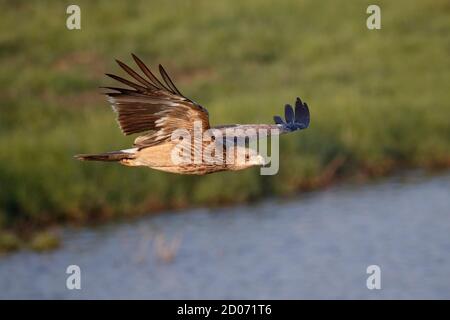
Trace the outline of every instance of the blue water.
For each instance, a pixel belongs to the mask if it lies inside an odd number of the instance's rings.
[[[411,173],[366,185],[355,184],[337,185],[324,191],[308,193],[293,199],[271,200],[256,205],[219,209],[206,209],[166,213],[122,224],[113,224],[99,228],[69,229],[63,232],[63,248],[46,254],[20,252],[0,258],[0,298],[62,298],[66,299],[89,298],[223,298],[227,299],[254,298],[321,298],[360,298],[365,299],[394,298],[450,298],[450,175],[430,176],[420,173]],[[81,290],[67,290],[65,269],[74,263],[81,268]],[[368,290],[366,284],[368,265],[378,265],[381,269],[381,290]]]

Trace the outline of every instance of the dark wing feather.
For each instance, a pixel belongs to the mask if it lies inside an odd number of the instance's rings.
[[[158,89],[158,87],[157,87],[142,77],[137,73],[125,64],[122,62],[116,59],[116,61],[122,68],[125,71],[135,79],[142,84],[147,87],[153,87],[154,89]]]
[[[134,60],[141,70],[153,83],[157,88],[162,89],[169,90],[169,89],[165,87],[151,71],[136,55],[132,54],[132,56]]]
[[[166,72],[162,65],[159,65],[159,69],[160,73],[163,78],[163,79],[169,88],[172,89],[172,92],[181,96],[182,96],[181,92],[179,91],[170,78]]]
[[[281,117],[279,116],[274,116],[274,122],[277,124],[283,125],[285,124]]]
[[[287,104],[285,107],[285,117],[286,123],[284,123],[280,116],[274,116],[274,120],[276,124],[281,126],[282,133],[285,133],[294,131],[308,128],[310,121],[310,116],[309,109],[307,104],[302,102],[300,98],[297,98],[295,105],[295,113],[291,105]]]
[[[291,105],[287,104],[285,106],[285,121],[279,116],[274,116],[274,120],[275,124],[245,124],[225,125],[215,126],[214,129],[218,129],[225,138],[229,141],[234,141],[235,137],[242,137],[251,139],[265,137],[266,133],[275,134],[283,134],[308,128],[310,121],[310,117],[308,105],[297,98],[295,106],[295,113]],[[262,133],[264,136],[260,136]]]
[[[135,145],[139,147],[143,147],[157,144],[169,140],[173,131],[180,128],[193,131],[194,121],[200,121],[204,130],[209,129],[209,121],[208,112],[204,108],[181,94],[172,81],[164,69],[160,67],[161,76],[166,84],[161,83],[144,63],[133,54],[134,59],[146,78],[140,75],[121,61],[117,61],[121,68],[140,84],[138,84],[115,75],[107,74],[110,77],[132,88],[106,87],[105,88],[115,91],[106,93],[108,99],[111,103],[114,110],[118,115],[118,121],[121,129],[126,135],[148,131],[145,135],[138,137],[135,141]]]
[[[290,104],[286,104],[285,107],[285,114],[286,122],[289,123],[293,123],[294,121],[294,112],[292,106]]]
[[[138,92],[142,92],[146,91],[146,88],[120,77],[112,74],[107,73],[106,75],[117,81],[118,81],[133,88]]]
[[[307,103],[303,103],[300,98],[297,98],[295,108],[295,121],[299,123],[303,123],[307,128],[309,125],[310,120],[310,116],[309,109]]]

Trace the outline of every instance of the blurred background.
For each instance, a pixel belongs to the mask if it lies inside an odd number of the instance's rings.
[[[450,173],[446,170],[450,165],[450,2],[446,0],[420,1],[256,1],[75,1],[1,1],[0,29],[0,163],[0,298],[450,298],[450,236]],[[306,131],[280,137],[280,172],[274,176],[260,176],[258,168],[198,177],[173,175],[143,168],[131,168],[101,163],[81,163],[73,159],[73,154],[107,151],[131,146],[133,137],[123,137],[100,87],[113,84],[103,73],[124,74],[114,62],[114,57],[132,65],[132,52],[153,68],[162,63],[183,93],[209,109],[211,125],[230,123],[272,123],[272,116],[279,113],[299,95],[311,108],[311,127]],[[65,289],[66,267],[72,263],[81,266],[85,287],[74,291]],[[382,269],[382,290],[366,289],[366,268],[374,263]],[[72,3],[81,7],[81,30],[66,29],[66,8]],[[368,30],[366,8],[372,3],[381,6],[381,30]]]

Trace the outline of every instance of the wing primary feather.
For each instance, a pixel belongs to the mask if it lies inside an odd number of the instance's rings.
[[[296,102],[295,113],[295,121],[308,127],[310,118],[308,105],[307,104],[302,102],[300,98],[297,98]]]
[[[119,92],[113,92],[113,94],[117,93],[117,94],[121,93],[120,94],[140,95],[143,95],[138,92],[134,90],[122,88],[116,87],[102,86],[98,88],[111,90],[118,91]],[[112,94],[108,92],[107,92],[103,94]]]
[[[283,125],[285,124],[281,117],[279,116],[274,116],[274,121],[276,124]]]
[[[165,87],[151,71],[136,55],[132,54],[132,56],[136,63],[142,71],[154,84],[156,86],[160,89],[164,89],[170,91],[167,87]]]
[[[297,122],[301,122],[302,120],[302,115],[304,112],[304,106],[300,98],[298,97],[297,97],[295,105],[295,121]]]
[[[286,104],[285,107],[285,114],[286,122],[289,123],[293,123],[294,121],[294,112],[291,105],[290,104]]]
[[[124,63],[117,59],[116,60],[116,61],[121,68],[131,76],[135,79],[142,84],[146,86],[154,89],[158,89],[157,87],[145,79],[143,78],[128,66]]]
[[[146,135],[145,140],[139,141],[139,147],[159,144],[169,140],[171,132],[181,127],[193,130],[193,123],[198,120],[202,122],[203,127],[210,128],[207,110],[182,95],[161,65],[159,80],[138,57],[132,54],[134,60],[139,68],[133,69],[121,61],[116,60],[119,65],[131,78],[127,79],[109,73],[105,75],[121,83],[114,86],[100,87],[109,91],[104,92],[117,115],[117,120],[122,132],[127,135],[151,130],[151,135]],[[120,84],[124,84],[126,88],[120,88]]]
[[[106,75],[114,79],[139,91],[140,92],[144,92],[148,90],[144,87],[127,80],[118,76],[112,74],[106,73]]]
[[[308,103],[304,103],[304,109],[301,116],[301,122],[306,126],[304,127],[308,127],[310,123],[310,115],[309,108],[307,104]]]
[[[161,75],[167,86],[171,88],[173,93],[178,95],[183,96],[181,93],[174,84],[165,70],[161,64],[159,66],[159,70]]]

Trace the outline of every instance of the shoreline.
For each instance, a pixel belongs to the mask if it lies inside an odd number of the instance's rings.
[[[243,201],[220,201],[208,203],[201,205],[192,205],[176,203],[172,205],[155,204],[144,209],[131,212],[125,212],[120,216],[109,215],[107,210],[103,213],[88,214],[89,219],[79,220],[66,219],[61,221],[49,221],[43,224],[34,225],[28,221],[20,221],[13,227],[0,229],[0,257],[23,250],[29,250],[37,252],[44,252],[57,249],[64,245],[61,240],[60,230],[65,227],[83,228],[100,226],[105,223],[120,223],[129,222],[142,217],[163,214],[167,212],[176,212],[207,207],[212,209],[217,208],[224,208],[261,202],[266,194],[262,193],[256,197]],[[381,166],[377,168],[365,168],[349,174],[339,174],[339,169],[345,165],[345,157],[337,157],[327,165],[320,176],[304,181],[299,182],[295,192],[286,194],[271,194],[269,198],[290,199],[304,193],[322,190],[330,186],[343,183],[353,183],[364,185],[371,183],[378,179],[390,177],[400,173],[407,173],[413,170],[421,170],[429,174],[439,174],[450,169],[450,160],[430,163],[420,166],[409,165],[399,162],[387,161]]]

